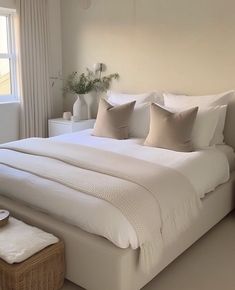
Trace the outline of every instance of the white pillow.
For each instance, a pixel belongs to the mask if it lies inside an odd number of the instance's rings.
[[[141,94],[128,94],[111,91],[108,91],[107,94],[108,101],[115,104],[120,105],[131,102],[136,101],[136,105],[143,103],[150,102],[156,102],[163,105],[164,101],[163,100],[163,93],[153,92]]]
[[[224,130],[226,118],[227,108],[229,106],[225,105],[223,106],[218,106],[218,107],[220,111],[219,118],[215,132],[212,139],[210,143],[211,146],[216,145],[224,144]]]
[[[216,106],[218,107],[211,107],[199,109],[194,125],[192,132],[192,142],[195,149],[203,149],[209,147],[219,120],[220,114],[220,106]],[[174,112],[178,112],[182,110],[182,109],[171,108],[165,107],[166,108],[170,111]]]
[[[143,138],[147,137],[149,131],[150,121],[150,104],[153,102],[163,105],[163,95],[160,93],[148,93],[144,94],[132,95],[114,92],[112,91],[108,91],[107,96],[109,102],[113,105],[119,105],[134,101],[136,101],[136,106],[135,104],[134,110],[131,117],[129,129],[129,133],[131,137]]]
[[[165,106],[170,107],[174,107],[179,108],[183,106],[184,108],[187,107],[199,106],[200,107],[208,107],[222,105],[228,105],[229,102],[234,95],[235,91],[229,91],[219,94],[213,95],[197,96],[177,95],[169,93],[163,93]]]
[[[235,169],[235,155],[234,150],[231,146],[227,145],[216,145],[215,148],[222,152],[224,154],[225,154],[228,160],[230,167],[230,172],[234,171]]]
[[[150,106],[151,102],[147,102],[149,103],[138,104],[134,107],[134,111],[133,112],[130,120],[129,131],[130,137],[142,138],[146,138],[149,132],[150,124]]]
[[[202,149],[211,145],[211,141],[215,133],[216,128],[217,130],[217,125],[219,121],[220,115],[220,107],[213,107],[209,108],[199,109],[194,126],[192,133],[192,141],[195,149]]]
[[[164,103],[166,107],[173,108],[183,109],[197,106],[200,108],[204,108],[221,105],[222,106],[227,106],[230,101],[234,95],[234,91],[230,91],[216,95],[196,96],[176,95],[168,93],[164,93]],[[220,117],[213,138],[212,136],[211,145],[219,144],[223,144],[224,138],[224,134],[223,134],[226,116],[227,107],[223,107],[220,111]]]

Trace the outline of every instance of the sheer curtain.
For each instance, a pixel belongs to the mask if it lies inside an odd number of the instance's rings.
[[[17,27],[19,42],[19,81],[21,100],[21,117],[20,124],[21,138],[34,137],[43,137],[47,136],[47,122],[51,114],[52,106],[50,94],[49,81],[48,56],[48,38],[47,15],[47,0],[16,0],[17,6]]]

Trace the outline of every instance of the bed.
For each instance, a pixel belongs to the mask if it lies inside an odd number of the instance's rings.
[[[192,222],[191,226],[178,237],[176,241],[163,249],[163,254],[156,265],[147,272],[143,271],[138,265],[139,250],[131,229],[126,227],[123,235],[124,239],[115,239],[115,229],[110,243],[107,237],[113,233],[108,232],[106,238],[99,237],[92,227],[88,228],[84,225],[72,224],[68,211],[60,215],[50,212],[51,208],[47,208],[45,204],[40,206],[40,200],[37,201],[37,206],[24,199],[23,188],[29,178],[25,172],[21,174],[16,178],[11,169],[2,166],[0,189],[1,193],[0,202],[1,207],[7,208],[18,217],[60,236],[65,242],[66,247],[67,279],[89,290],[133,290],[140,289],[146,284],[164,268],[232,210],[234,206],[234,189],[235,173],[231,171],[229,178],[226,170],[227,158],[220,150],[228,151],[229,147],[213,149],[208,152],[194,153],[189,167],[182,154],[177,155],[180,166],[174,167],[173,157],[160,153],[162,163],[181,171],[182,175],[195,176],[189,180],[196,187],[202,201],[202,206],[199,216]],[[135,156],[147,160],[152,157],[152,148],[142,151],[141,140],[133,139],[125,141],[123,146],[116,142],[102,139],[98,140],[90,136],[89,130],[84,132],[72,134],[54,138],[56,140],[71,143],[78,143],[95,147],[99,147],[108,151],[117,151],[125,156]],[[234,101],[229,107],[225,130],[226,144],[235,147],[235,140],[233,132],[234,116]],[[87,215],[85,219],[90,215],[98,216],[102,213],[96,213],[85,210]],[[213,173],[208,180],[203,181],[206,172]],[[22,193],[20,198],[15,195],[14,186]],[[123,228],[118,216],[116,226]],[[30,177],[31,185],[37,182]],[[110,221],[114,222],[115,218],[110,216]],[[197,170],[197,175],[189,174]],[[112,230],[112,222],[108,228]],[[54,205],[52,201],[47,204]],[[106,210],[101,207],[101,212]],[[116,241],[119,247],[115,246]],[[85,207],[84,203],[81,209]],[[8,183],[4,182],[8,179]]]

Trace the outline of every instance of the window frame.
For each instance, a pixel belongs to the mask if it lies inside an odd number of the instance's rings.
[[[18,101],[18,93],[17,78],[16,57],[16,49],[15,36],[14,23],[14,19],[16,12],[16,11],[12,9],[2,8],[0,6],[0,16],[6,16],[7,18],[7,25],[8,47],[8,52],[6,53],[0,53],[0,59],[5,59],[9,60],[10,73],[11,87],[11,94],[7,95],[1,95],[0,93],[0,103],[7,102],[13,102]]]

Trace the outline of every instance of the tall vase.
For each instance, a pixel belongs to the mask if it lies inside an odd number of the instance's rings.
[[[84,98],[85,95],[83,94],[78,94],[77,96],[77,100],[75,102],[73,106],[73,116],[78,120],[86,120],[88,117],[88,108]]]

